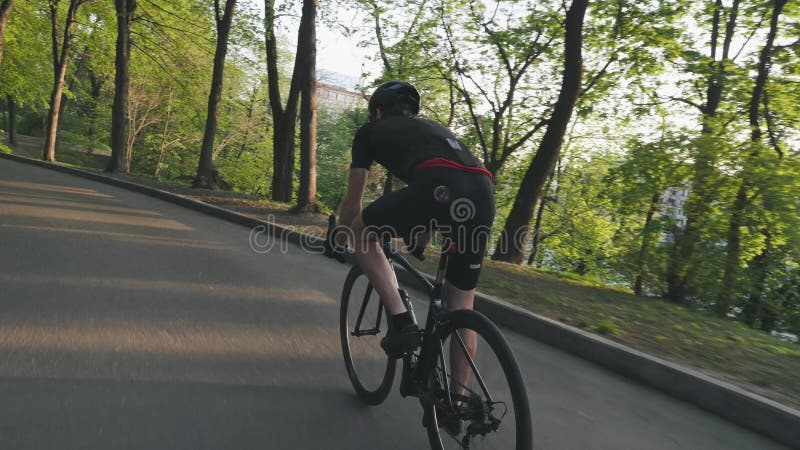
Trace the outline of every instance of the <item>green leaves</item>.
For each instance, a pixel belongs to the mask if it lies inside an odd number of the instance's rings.
[[[749,104],[774,2],[741,2],[727,61],[721,58],[732,1],[720,2],[715,55],[711,54],[712,28],[717,1],[662,0],[658,1],[592,0],[585,20],[582,94],[576,105],[578,121],[565,138],[569,148],[545,197],[537,262],[548,269],[577,272],[630,288],[639,282],[643,293],[661,295],[667,285],[669,266],[686,212],[696,208],[696,252],[680,261],[680,273],[696,273],[691,300],[700,307],[711,307],[719,296],[731,217],[740,187],[747,191],[747,203],[741,212],[740,241],[733,305],[743,321],[759,327],[762,320],[744,309],[755,299],[775,314],[775,328],[798,330],[800,326],[797,284],[800,256],[800,213],[796,194],[800,186],[800,2],[788,1],[781,16],[768,79],[757,111],[761,136],[754,143],[748,118]],[[361,84],[365,86],[400,77],[418,84],[423,94],[423,115],[451,126],[497,175],[498,225],[502,224],[550,115],[562,75],[565,2],[558,0],[533,1],[435,0],[351,0],[345,4],[321,1],[320,18],[325,24],[355,36],[374,52],[383,69]],[[194,173],[205,113],[215,38],[213,4],[207,0],[140,0],[133,25],[130,102],[134,171],[173,180]],[[243,2],[234,21],[215,151],[218,170],[236,191],[267,195],[271,179],[271,116],[266,106],[262,5]],[[61,143],[101,151],[107,148],[115,43],[113,7],[108,1],[87,2],[79,12],[62,124]],[[0,75],[0,99],[10,94],[21,107],[18,125],[25,134],[39,134],[53,76],[47,0],[16,1],[10,17]],[[319,111],[318,187],[320,199],[328,209],[337,208],[345,185],[352,134],[365,119],[363,113]],[[298,12],[297,2],[277,2],[278,27]],[[380,194],[385,174],[375,169],[368,191],[371,198]],[[364,13],[342,19],[339,10],[347,6]],[[721,85],[719,103],[710,108],[709,97]],[[698,199],[675,198],[677,193],[704,194]]]

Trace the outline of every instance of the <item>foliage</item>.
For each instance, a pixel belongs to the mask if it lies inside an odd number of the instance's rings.
[[[368,114],[364,109],[352,109],[339,112],[321,108],[318,120],[318,139],[317,166],[319,173],[323,175],[318,178],[317,190],[320,203],[330,210],[337,211],[344,197],[348,180],[348,172],[350,161],[350,150],[354,133],[367,120]]]
[[[34,112],[46,108],[52,84],[52,64],[50,35],[48,31],[50,27],[46,2],[16,2],[9,18],[8,27],[6,31],[2,65],[0,69],[0,96],[11,95],[21,107],[30,107]]]
[[[800,182],[800,4],[788,1],[781,16],[770,71],[759,112],[760,140],[753,141],[747,113],[761,48],[765,41],[772,2],[742,3],[733,28],[735,38],[725,62],[721,53],[726,26],[732,15],[732,2],[721,2],[718,54],[711,56],[711,23],[717,2],[592,0],[584,28],[584,83],[561,159],[544,196],[535,266],[564,276],[597,281],[656,297],[665,294],[688,209],[699,210],[693,252],[678,262],[683,273],[692,273],[688,305],[701,310],[713,309],[721,294],[729,230],[739,189],[746,186],[747,200],[739,230],[741,245],[731,301],[731,315],[746,325],[770,331],[800,332],[800,216],[796,195]],[[424,115],[449,125],[496,173],[497,228],[504,223],[557,95],[563,60],[562,38],[567,1],[353,0],[346,2],[319,2],[322,22],[358,37],[382,68],[361,80],[363,90],[391,78],[408,79],[421,87]],[[197,165],[208,98],[215,37],[212,2],[205,0],[140,0],[132,26],[130,117],[133,174],[176,183],[191,178]],[[232,28],[214,156],[219,175],[230,190],[257,196],[271,195],[273,114],[267,107],[263,13],[256,3],[241,2]],[[88,2],[79,12],[59,137],[60,145],[94,153],[67,153],[70,163],[96,165],[107,154],[114,71],[115,12],[110,1]],[[46,0],[17,1],[9,20],[0,75],[0,99],[10,94],[18,105],[17,134],[41,136],[52,79],[52,56]],[[345,192],[350,147],[355,130],[366,120],[364,111],[320,110],[318,122],[318,196],[325,209],[336,210]],[[620,338],[631,332],[622,319],[578,314],[587,327]],[[277,1],[279,35],[294,36],[298,2]],[[370,173],[367,201],[381,195],[386,172],[377,167]],[[293,44],[278,41],[282,73],[291,71]],[[723,87],[717,109],[708,114],[709,86],[719,81]],[[336,22],[340,8],[351,8],[357,20]],[[290,77],[280,76],[284,93]],[[695,198],[673,197],[682,191]]]

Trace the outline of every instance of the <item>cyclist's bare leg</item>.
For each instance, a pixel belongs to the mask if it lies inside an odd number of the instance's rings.
[[[457,339],[451,338],[450,347],[450,367],[452,379],[451,384],[451,390],[457,394],[463,394],[471,373],[471,367]],[[449,310],[466,309],[473,309],[475,289],[465,291],[457,288],[449,283],[445,283],[444,288],[444,298]],[[469,352],[471,357],[474,357],[477,351],[477,336],[475,332],[470,330],[462,330],[460,333],[462,339]]]
[[[399,294],[395,276],[389,263],[375,235],[369,236],[365,231],[366,227],[359,213],[353,221],[352,227],[356,242],[353,242],[354,252],[360,266],[365,273],[387,309],[392,316],[403,313],[406,309]]]

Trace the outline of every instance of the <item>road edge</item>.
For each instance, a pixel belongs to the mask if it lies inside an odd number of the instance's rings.
[[[717,415],[733,423],[761,434],[791,447],[800,446],[800,412],[769,399],[686,367],[659,358],[536,314],[492,296],[479,293],[476,297],[475,308],[490,317],[498,324],[525,336],[573,354]],[[298,245],[319,245],[319,238],[223,208],[159,189],[97,173],[11,154],[0,153],[0,157],[57,171],[137,192],[210,215],[224,220],[274,235]],[[402,282],[412,284],[419,283],[401,269],[397,276]]]

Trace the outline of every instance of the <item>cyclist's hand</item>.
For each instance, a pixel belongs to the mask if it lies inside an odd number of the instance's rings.
[[[335,215],[331,214],[328,221],[328,228],[324,244],[324,255],[327,257],[332,258],[342,263],[346,263],[345,252],[345,247],[337,244],[336,227],[336,219]]]

